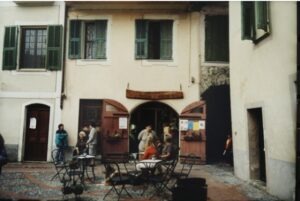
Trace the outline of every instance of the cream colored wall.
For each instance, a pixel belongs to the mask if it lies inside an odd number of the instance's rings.
[[[43,104],[49,106],[50,110],[49,124],[48,143],[48,150],[51,150],[53,146],[52,143],[56,125],[54,125],[55,118],[54,114],[55,106],[55,99],[30,99],[22,98],[16,99],[6,98],[2,98],[0,101],[0,123],[1,121],[0,127],[1,133],[5,140],[5,144],[18,145],[18,160],[21,161],[24,153],[24,149],[26,125],[26,107],[29,105],[38,103],[39,104]],[[48,154],[50,160],[50,151]]]
[[[16,158],[20,161],[23,160],[24,142],[25,131],[24,128],[26,125],[26,106],[32,104],[38,103],[48,105],[50,108],[49,133],[48,140],[48,151],[47,160],[51,160],[50,153],[54,146],[54,142],[53,133],[61,121],[60,104],[60,100],[62,77],[62,71],[48,71],[44,70],[34,71],[26,71],[22,70],[6,71],[2,71],[2,62],[4,31],[5,26],[36,26],[43,25],[64,24],[65,2],[59,2],[50,3],[42,2],[36,2],[29,4],[27,3],[17,4],[13,2],[0,2],[0,112],[0,131],[4,136],[7,145],[17,146],[17,154]]]
[[[10,91],[19,92],[38,92],[42,91],[47,92],[54,92],[56,88],[57,71],[50,72],[41,72],[7,71],[2,71],[2,54],[3,48],[4,32],[5,26],[15,26],[38,25],[61,24],[60,19],[60,10],[62,5],[60,3],[56,3],[51,6],[20,6],[12,2],[0,2],[0,62],[0,70],[0,92],[6,92]],[[18,44],[20,45],[20,41]]]
[[[86,12],[82,13],[73,11],[69,13],[70,18],[83,19],[108,18],[108,39],[107,43],[108,53],[108,57],[107,61],[97,63],[93,65],[94,61],[72,60],[67,59],[66,68],[66,75],[65,90],[67,98],[64,102],[64,106],[62,119],[66,126],[72,134],[77,135],[79,110],[79,99],[113,99],[118,101],[124,105],[130,113],[137,106],[146,101],[140,100],[126,99],[126,89],[129,84],[129,89],[144,91],[179,91],[181,85],[184,95],[184,99],[163,101],[180,113],[184,107],[200,98],[198,81],[199,83],[199,34],[200,20],[199,13],[194,13],[191,15],[185,13],[177,14],[154,14],[129,13],[125,14],[119,13],[104,13],[103,16],[94,14],[100,12],[94,11]],[[146,19],[174,19],[173,38],[173,50],[174,60],[170,62],[160,61],[135,60],[135,19],[140,19],[143,17]],[[196,78],[195,84],[191,83],[191,75]],[[76,136],[70,142],[75,145]]]
[[[230,2],[230,66],[232,129],[233,133],[235,174],[240,177],[245,179],[249,179],[249,161],[247,115],[247,109],[261,107],[263,115],[264,136],[266,160],[267,178],[267,190],[273,194],[285,199],[292,197],[294,181],[293,168],[295,161],[296,103],[296,89],[294,81],[296,80],[296,61],[297,27],[296,2],[270,2],[271,35],[262,41],[255,45],[249,40],[241,40],[241,2]],[[279,163],[288,165],[279,167]],[[288,173],[282,170],[289,170]],[[277,165],[273,162],[276,161]]]

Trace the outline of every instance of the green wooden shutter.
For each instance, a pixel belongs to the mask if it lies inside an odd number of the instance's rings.
[[[268,18],[267,2],[265,1],[256,1],[255,4],[255,18],[256,28],[258,29],[262,29],[267,32]]]
[[[242,3],[241,1],[241,7],[242,29],[242,40],[253,40],[255,36],[254,28],[254,2],[248,2],[243,1]]]
[[[70,22],[69,39],[69,58],[72,59],[80,59],[81,57],[81,21],[79,20],[71,20]]]
[[[169,20],[165,20],[160,23],[160,59],[165,59],[169,60],[172,59],[172,45],[173,21]]]
[[[13,26],[9,27],[5,27],[4,41],[3,58],[3,70],[15,70],[16,68],[17,49],[18,29],[16,26]]]
[[[96,21],[95,26],[96,24],[96,58],[99,59],[106,59],[106,46],[107,28],[107,20],[98,20],[100,21]]]
[[[205,19],[205,61],[228,61],[229,59],[229,43],[228,36],[229,38],[228,16],[226,15],[218,15],[216,16],[206,16]]]
[[[47,37],[48,38],[47,43],[47,59],[46,57],[47,63],[47,69],[52,70],[61,70],[62,50],[62,31],[63,29],[61,25],[50,25],[52,26],[48,26],[48,30]]]
[[[148,21],[146,20],[136,20],[136,31],[135,48],[135,55],[136,59],[144,59],[148,58],[148,26],[149,28]]]

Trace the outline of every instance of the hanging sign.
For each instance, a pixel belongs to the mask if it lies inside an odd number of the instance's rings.
[[[35,117],[31,117],[30,119],[29,128],[32,129],[36,129],[37,119]]]
[[[181,131],[187,131],[188,129],[188,120],[180,119],[180,126],[179,126]]]
[[[205,129],[205,121],[204,120],[200,120],[199,123],[199,129]]]
[[[128,120],[127,117],[119,117],[119,129],[127,129]]]

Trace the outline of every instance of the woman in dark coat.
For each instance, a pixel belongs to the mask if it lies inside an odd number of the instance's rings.
[[[80,131],[79,133],[79,137],[77,142],[76,145],[75,153],[76,155],[80,155],[86,153],[87,150],[85,149],[87,148],[86,141],[86,135],[84,131]]]

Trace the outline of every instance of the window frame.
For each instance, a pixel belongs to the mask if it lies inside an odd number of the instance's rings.
[[[201,11],[200,12],[200,16],[199,29],[198,27],[199,32],[200,44],[199,43],[200,53],[200,65],[204,67],[209,67],[213,66],[220,67],[229,67],[230,55],[230,51],[229,54],[229,60],[228,62],[218,61],[206,61],[205,58],[205,16],[208,15],[212,16],[215,15],[229,15],[228,11],[229,10],[225,8],[219,9],[215,9],[208,6],[209,7],[204,7],[208,9],[205,9]]]
[[[270,2],[266,1],[250,2],[244,2],[242,1],[240,5],[241,5],[241,39],[244,40],[252,40],[253,43],[256,44],[266,38],[271,34],[270,25]],[[250,24],[246,25],[246,24],[248,20]],[[266,26],[262,29],[261,26]],[[264,10],[259,10],[261,9],[266,9]]]
[[[19,27],[19,33],[20,33],[18,38],[19,42],[18,52],[17,57],[17,70],[22,71],[42,71],[47,70],[47,55],[48,37],[48,27],[47,25],[37,26],[23,26],[23,25]],[[24,57],[23,52],[25,48],[25,36],[23,39],[23,33],[26,29],[35,30],[45,30],[46,32],[46,53],[44,63],[44,67],[27,67],[23,66],[22,61],[23,56]],[[37,44],[38,43],[35,43],[35,47]],[[36,48],[35,49],[36,51]]]
[[[144,18],[142,19],[135,19],[135,26],[134,24],[135,29],[133,30],[135,30],[134,57],[135,60],[142,60],[166,62],[173,61],[174,59],[174,32],[175,20],[173,19],[149,19]],[[170,50],[171,52],[171,56],[167,58],[166,56],[162,55],[162,48],[161,43],[162,45],[162,40],[167,40],[160,35],[159,40],[160,41],[155,41],[155,45],[159,50],[159,54],[160,52],[159,58],[150,58],[150,54],[151,54],[149,45],[151,41],[149,36],[151,32],[150,31],[150,26],[152,27],[154,23],[158,23],[160,27],[159,30],[160,34],[162,30],[161,25],[168,21],[171,22],[171,34],[172,34],[169,40],[171,41],[171,46]],[[138,22],[143,22],[145,30],[145,39],[137,38],[137,26]],[[147,41],[144,41],[145,48],[145,52],[146,56],[144,55],[138,55],[137,52],[138,51],[137,46],[137,42],[140,41],[140,43],[142,39]]]
[[[62,68],[62,62],[63,54],[62,56],[63,40],[63,24],[51,24],[43,23],[39,25],[36,25],[24,23],[20,23],[19,25],[4,26],[4,41],[2,63],[2,71],[7,71],[5,70],[20,72],[39,72],[56,71],[60,71]],[[39,67],[35,68],[25,67],[21,66],[21,56],[22,52],[21,48],[25,45],[25,38],[23,42],[23,30],[28,29],[34,29],[38,28],[46,29],[46,44],[45,67]],[[4,54],[7,51],[13,51],[13,56],[11,64],[9,63],[5,63],[7,60]],[[10,46],[6,48],[5,41],[7,39],[12,40],[12,36],[15,43],[14,47]],[[11,30],[14,29],[15,33],[13,36]],[[5,31],[10,30],[9,33]]]
[[[68,31],[67,36],[68,46],[67,51],[68,49],[68,59],[70,60],[74,60],[76,61],[76,65],[80,66],[91,65],[111,65],[110,56],[110,42],[111,24],[111,20],[112,16],[96,16],[92,18],[90,17],[83,17],[79,18],[71,17],[68,20]],[[90,59],[86,58],[86,54],[85,50],[86,46],[85,40],[86,42],[86,36],[85,32],[86,28],[86,23],[92,22],[96,22],[97,21],[106,21],[106,41],[105,50],[106,48],[105,54],[105,58],[94,59]],[[80,56],[78,57],[74,57],[70,56],[70,25],[72,20],[76,20],[80,21]]]

